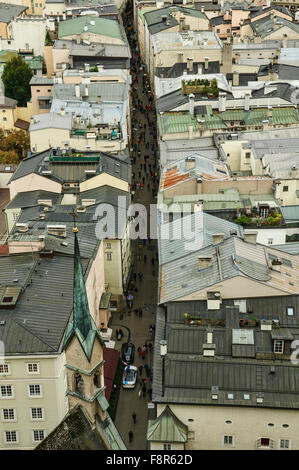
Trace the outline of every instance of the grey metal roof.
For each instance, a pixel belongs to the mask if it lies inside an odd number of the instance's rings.
[[[49,78],[44,76],[40,76],[34,75],[31,79],[29,84],[32,85],[53,85],[54,81],[53,78]]]
[[[216,146],[212,137],[208,137],[204,138],[192,139],[168,140],[164,141],[160,139],[158,143],[159,145],[160,159],[162,166],[172,161],[176,161],[182,158],[186,157],[190,155],[196,151],[208,158],[214,159],[218,159],[218,150]]]
[[[294,274],[297,264],[297,257],[292,258],[288,258],[287,263],[284,263],[284,269],[274,275],[266,258],[282,258],[279,251],[272,248],[257,244],[246,242],[240,238],[234,236],[217,245],[211,245],[185,254],[185,256],[166,263],[161,266],[159,276],[160,304],[186,296],[212,286],[221,281],[225,281],[240,275],[261,283],[285,293],[289,295],[295,293],[298,289],[298,282],[297,278]],[[211,258],[211,265],[201,270],[198,269],[198,257],[205,258]],[[192,242],[194,247],[196,242],[200,241],[199,237]]]
[[[160,235],[158,239],[159,261],[160,265],[182,258],[193,251],[198,251],[199,248],[203,248],[212,244],[212,235],[216,233],[223,233],[225,238],[229,238],[232,230],[236,231],[239,237],[243,237],[243,229],[240,225],[232,223],[226,220],[218,218],[204,212],[199,211],[179,219],[167,224],[160,225]],[[198,243],[194,243],[194,248],[191,247],[191,241],[187,239],[187,233],[184,237],[183,228],[190,224],[191,233],[195,235],[201,233]],[[169,232],[169,237],[165,237]]]
[[[273,245],[273,246],[275,249],[283,251],[290,254],[299,254],[299,242],[292,242],[282,245]]]
[[[62,339],[72,311],[73,257],[56,255],[52,258],[35,259],[32,267],[32,255],[22,255],[24,267],[28,270],[23,276],[19,276],[19,283],[23,284],[24,290],[19,299],[14,310],[9,311],[0,309],[0,320],[6,320],[8,316],[10,320],[0,327],[0,339],[4,341],[6,354],[41,353],[54,353],[59,351]],[[6,265],[6,277],[15,276],[16,259],[20,256],[2,256],[1,261],[1,272]],[[89,260],[82,259],[83,267],[85,272]],[[32,271],[28,277],[29,267]],[[16,345],[16,336],[18,340]]]
[[[66,114],[62,116],[61,114],[53,112],[48,113],[40,114],[32,116],[33,119],[30,124],[29,128],[29,132],[37,131],[43,129],[51,128],[52,129],[61,129],[72,130],[72,116]]]
[[[98,162],[81,162],[77,164],[71,162],[61,163],[48,160],[52,149],[50,149],[31,156],[23,160],[20,164],[10,180],[13,181],[32,173],[42,174],[42,171],[51,171],[51,178],[62,183],[66,181],[84,181],[86,178],[85,170],[96,170],[95,176],[99,174],[106,173],[128,182],[130,182],[131,174],[130,164],[128,161],[126,152],[120,152],[119,157],[116,155],[111,155],[101,152],[85,152],[85,155],[98,156],[99,158]]]
[[[292,206],[282,206],[281,208],[281,212],[283,216],[283,217],[287,223],[299,221],[299,206],[295,205],[290,205]]]
[[[18,5],[7,3],[0,3],[0,21],[4,23],[8,23],[13,19],[21,15],[28,7],[29,6]]]
[[[131,58],[131,54],[130,49],[127,45],[123,45],[99,43],[91,43],[90,47],[83,44],[77,44],[76,41],[66,40],[55,40],[53,48],[58,49],[68,49],[71,56],[97,57],[99,59],[107,57],[111,59],[122,58],[128,59]],[[113,68],[117,68],[116,66]]]
[[[239,313],[238,307],[234,305],[234,300],[223,300],[219,310],[207,310],[207,301],[166,303],[165,309],[157,308],[155,344],[154,355],[153,402],[162,403],[242,406],[282,408],[299,408],[298,394],[299,390],[299,369],[288,360],[274,359],[271,333],[276,337],[277,333],[290,341],[299,338],[299,296],[283,296],[274,298],[246,299],[248,314]],[[245,335],[251,334],[250,344],[240,345],[232,344],[233,331],[239,328],[239,318],[251,317],[262,318],[277,318],[277,311],[281,328],[274,328],[270,331],[255,327],[245,331]],[[185,312],[197,315],[212,322],[216,316],[226,321],[225,326],[212,326],[213,342],[216,346],[215,357],[205,358],[202,353],[207,336],[207,326],[195,326],[183,324]],[[167,340],[167,352],[164,370],[165,384],[163,397],[163,368],[159,344],[161,340]],[[294,316],[288,317],[285,310],[289,305],[294,307]],[[217,387],[218,400],[212,400],[212,387]],[[263,405],[257,405],[257,394],[263,394]],[[228,393],[233,394],[233,399],[228,399]],[[244,393],[249,394],[249,399],[244,399]]]
[[[88,87],[88,101],[97,101],[98,96],[102,97],[101,98],[102,102],[109,101],[123,101],[127,100],[128,88],[128,83],[91,83],[87,84],[79,84],[81,101],[85,94],[85,88]],[[76,98],[75,87],[73,84],[55,84],[52,90],[52,94],[53,98],[65,101],[69,100],[73,100],[80,101],[80,99]]]
[[[22,208],[29,207],[37,205],[37,201],[43,199],[47,199],[52,200],[53,205],[61,196],[60,194],[52,192],[40,190],[35,190],[31,191],[19,193],[8,203],[5,209]]]
[[[205,69],[205,62],[193,62],[193,71],[188,71],[187,67],[187,63],[176,63],[170,67],[156,67],[154,72],[156,76],[160,77],[169,78],[176,78],[182,76],[185,70],[187,72],[187,76],[197,74],[213,74],[220,73],[220,65],[219,61],[208,61],[208,69]]]

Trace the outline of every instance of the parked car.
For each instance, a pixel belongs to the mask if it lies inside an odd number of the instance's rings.
[[[121,355],[123,362],[125,362],[127,364],[132,364],[134,361],[134,356],[135,348],[134,344],[130,343],[123,343],[121,350]]]
[[[129,365],[124,368],[123,375],[122,384],[123,388],[135,388],[137,379],[137,367],[132,365]]]

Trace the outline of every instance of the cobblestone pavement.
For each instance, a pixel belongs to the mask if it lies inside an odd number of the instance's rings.
[[[134,149],[131,153],[132,161],[133,202],[141,203],[148,209],[150,204],[155,203],[158,181],[156,158],[157,154],[156,129],[156,116],[154,112],[145,107],[151,106],[153,100],[142,65],[139,60],[136,37],[133,31],[133,13],[130,1],[123,17],[132,54],[132,100],[133,104],[132,119],[132,140],[130,146]],[[132,291],[134,298],[132,309],[127,311],[123,316],[117,315],[113,317],[111,327],[115,330],[120,324],[129,328],[131,333],[131,340],[136,346],[134,365],[138,366],[146,364],[152,369],[153,352],[147,352],[145,359],[138,358],[137,349],[147,343],[155,343],[149,332],[150,325],[154,325],[157,300],[158,265],[157,256],[157,245],[156,240],[146,240],[145,245],[142,240],[138,239],[133,242],[134,258],[135,262],[132,272],[137,274],[137,280]],[[116,413],[115,423],[129,451],[146,449],[147,407],[150,398],[151,380],[147,379],[146,387],[147,389],[146,396],[139,397],[138,393],[141,389],[140,380],[147,377],[143,368],[142,376],[138,373],[137,386],[133,389],[125,389],[121,388]],[[142,317],[137,316],[133,311],[138,308],[142,308]],[[128,434],[131,429],[133,433],[133,441],[129,443]],[[143,189],[134,188],[134,184],[143,183]],[[136,424],[133,423],[132,415],[134,411],[137,416]],[[120,350],[121,342],[116,341],[116,348]],[[144,274],[141,282],[138,277],[140,272]],[[127,341],[127,334],[124,329],[125,334],[122,342]],[[148,234],[149,232],[149,216],[148,218]],[[139,292],[134,292],[136,287]]]

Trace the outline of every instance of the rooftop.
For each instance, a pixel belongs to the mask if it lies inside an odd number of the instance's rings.
[[[199,178],[209,181],[225,180],[230,177],[229,171],[225,163],[207,158],[199,153],[192,153],[186,158],[180,160],[174,163],[170,163],[164,168],[161,176],[160,185],[161,190],[165,190],[188,180]]]
[[[183,257],[167,263],[161,266],[159,284],[161,304],[173,300],[182,300],[187,296],[193,295],[193,299],[200,295],[200,292],[216,284],[239,276],[247,278],[247,283],[254,281],[265,286],[273,293],[273,288],[277,293],[281,291],[282,295],[290,295],[298,293],[298,280],[296,272],[299,266],[299,256],[285,255],[289,259],[291,268],[287,264],[281,272],[272,269],[272,264],[267,260],[280,257],[280,252],[262,245],[246,242],[234,236],[225,240],[216,246],[212,245],[188,253]],[[198,269],[198,257],[203,258],[209,258],[212,262],[204,269]],[[232,291],[229,295],[235,295]]]
[[[124,29],[117,20],[110,19],[92,16],[84,15],[68,20],[63,21],[59,23],[58,34],[59,39],[70,36],[87,32],[98,35],[112,38],[121,40],[123,43],[127,44],[127,41]]]
[[[10,23],[12,19],[16,18],[17,17],[23,13],[28,8],[27,6],[11,4],[9,3],[0,3],[0,22],[6,23]]]
[[[153,389],[153,402],[166,403],[230,406],[244,406],[268,408],[283,408],[298,409],[299,403],[297,398],[299,371],[298,367],[289,361],[290,348],[284,355],[273,354],[273,337],[284,337],[288,341],[299,338],[299,295],[278,297],[248,298],[243,300],[223,299],[218,309],[207,309],[207,300],[182,302],[169,302],[164,309],[158,307],[156,326]],[[202,353],[207,340],[207,326],[212,324],[213,342],[215,346],[215,357],[205,357]],[[247,320],[253,324],[252,317],[270,325],[263,330],[261,326],[240,328],[241,319]],[[164,378],[164,388],[162,382],[163,368],[159,344],[161,340],[167,340],[167,353],[165,357]],[[201,320],[193,325],[185,323],[185,313]],[[260,397],[264,398],[260,404],[256,400]],[[293,309],[292,315],[288,315],[288,309]],[[275,327],[274,319],[280,325]]]
[[[22,160],[10,181],[12,181],[32,173],[42,174],[43,171],[51,171],[50,178],[63,184],[66,180],[68,182],[72,181],[77,182],[84,181],[87,177],[86,170],[91,170],[95,171],[94,176],[99,174],[106,173],[128,182],[130,182],[130,165],[128,162],[128,158],[126,153],[116,155],[112,155],[101,152],[84,152],[80,161],[74,162],[71,156],[74,153],[56,149],[49,150],[33,155]],[[62,157],[60,162],[49,160],[53,152]],[[45,173],[43,177],[49,177]],[[93,158],[92,162],[89,157]],[[86,155],[86,160],[83,159]]]
[[[164,52],[172,50],[180,50],[184,49],[191,50],[202,49],[206,50],[213,49],[222,49],[222,43],[216,33],[209,31],[202,31],[198,32],[190,31],[185,32],[175,32],[161,33],[152,37],[154,52],[157,53]]]

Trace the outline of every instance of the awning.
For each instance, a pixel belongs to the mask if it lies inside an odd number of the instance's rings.
[[[14,123],[14,127],[19,128],[23,130],[26,130],[26,132],[29,128],[30,123],[20,119],[16,119],[18,120]]]

